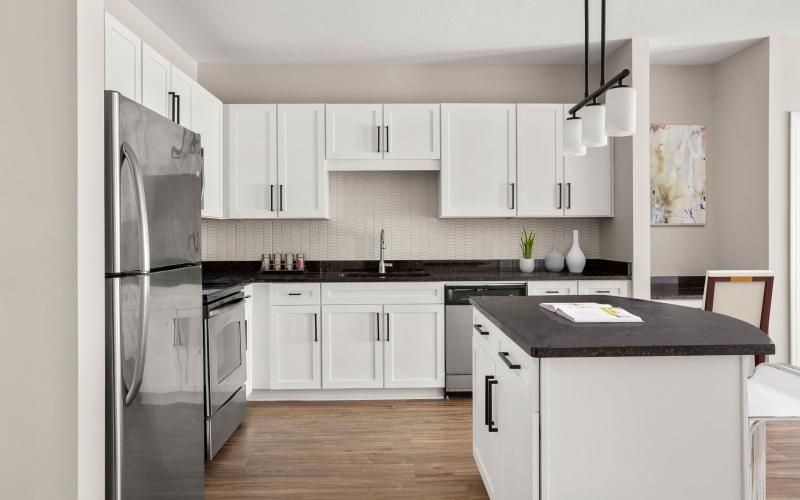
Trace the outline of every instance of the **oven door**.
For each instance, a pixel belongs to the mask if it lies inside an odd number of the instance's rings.
[[[246,348],[245,299],[241,298],[236,301],[211,310],[206,321],[206,416],[211,417],[227,402],[246,381]]]

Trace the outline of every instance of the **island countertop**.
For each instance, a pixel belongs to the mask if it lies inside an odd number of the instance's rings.
[[[501,331],[533,357],[612,357],[635,356],[693,356],[774,354],[776,348],[768,336],[752,325],[731,317],[696,309],[630,298],[585,295],[581,296],[480,297],[473,298],[469,301]],[[540,307],[541,302],[596,302],[620,307],[642,318],[643,323],[574,323]]]

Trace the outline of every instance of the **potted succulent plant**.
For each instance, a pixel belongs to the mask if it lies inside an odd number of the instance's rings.
[[[520,272],[529,273],[533,272],[535,266],[535,262],[533,258],[533,252],[536,236],[536,232],[528,232],[524,227],[520,239],[520,245],[522,252],[522,257],[519,261]]]

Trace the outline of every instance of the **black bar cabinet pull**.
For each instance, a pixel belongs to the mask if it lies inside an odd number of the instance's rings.
[[[473,326],[476,331],[481,335],[487,336],[489,333],[488,331],[483,329],[482,325],[478,324],[474,324]]]
[[[498,352],[499,357],[501,358],[508,368],[513,370],[520,369],[521,365],[513,363],[508,357],[509,353],[509,352]]]
[[[171,90],[168,94],[170,102],[170,118],[172,121],[176,121],[176,116],[175,95],[177,95],[173,92]]]
[[[274,211],[274,189],[275,185],[274,184],[270,184],[270,211]]]
[[[514,210],[515,208],[515,183],[511,183],[511,209]]]
[[[498,428],[495,426],[495,422],[493,418],[492,411],[493,407],[492,400],[493,391],[491,386],[498,385],[499,382],[492,376],[487,376],[487,408],[488,422],[487,424],[489,432],[498,432]]]
[[[558,185],[558,209],[562,209],[563,207],[563,183],[559,182]]]
[[[386,341],[389,342],[390,340],[390,313],[386,313]]]
[[[280,185],[279,186],[279,211],[284,211],[284,185],[282,184]]]
[[[390,152],[389,143],[390,145],[389,136],[389,125],[385,126],[386,131],[385,142],[385,152]]]
[[[376,126],[377,132],[377,151],[378,153],[382,152],[381,145],[381,126]]]
[[[485,375],[484,392],[484,407],[485,424],[488,428],[490,420],[490,408],[489,385],[489,381],[494,377],[490,375]]]
[[[567,209],[571,209],[571,183],[567,183]]]
[[[376,340],[380,342],[380,313],[376,311]]]
[[[318,317],[317,313],[314,313],[314,342],[318,342]]]
[[[300,292],[291,292],[287,294],[290,296],[300,296],[303,294]]]
[[[176,105],[177,111],[177,116],[176,123],[181,123],[180,116],[181,108],[181,104],[180,95],[175,93],[175,97],[177,101],[177,107]]]

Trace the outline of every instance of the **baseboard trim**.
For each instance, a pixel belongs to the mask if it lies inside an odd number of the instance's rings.
[[[334,401],[357,400],[399,400],[422,399],[444,399],[444,388],[415,388],[413,389],[322,389],[300,390],[262,390],[254,389],[247,397],[248,401]]]

